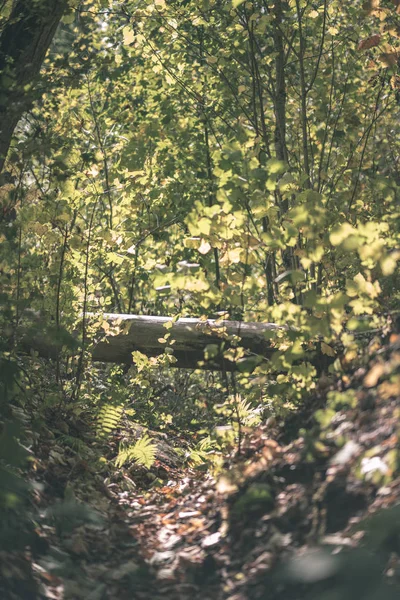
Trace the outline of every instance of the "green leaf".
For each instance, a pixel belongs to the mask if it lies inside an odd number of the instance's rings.
[[[204,235],[209,235],[211,226],[211,222],[208,218],[202,217],[198,222],[198,228],[200,232]]]
[[[205,361],[206,360],[210,360],[218,356],[219,352],[219,346],[216,344],[209,344],[205,347],[204,352]]]
[[[62,22],[66,24],[72,24],[75,20],[75,13],[73,12],[69,13],[68,13],[63,17]]]
[[[287,168],[286,164],[282,161],[279,160],[275,158],[273,158],[268,160],[266,166],[269,173],[274,174],[280,174],[285,172]]]

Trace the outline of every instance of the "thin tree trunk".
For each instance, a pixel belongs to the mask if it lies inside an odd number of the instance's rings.
[[[273,9],[274,17],[274,42],[276,55],[275,62],[276,75],[275,86],[275,117],[276,121],[275,136],[275,146],[276,156],[280,161],[288,162],[288,157],[286,143],[286,89],[285,66],[285,55],[282,29],[283,15],[283,5],[282,0],[277,0]]]

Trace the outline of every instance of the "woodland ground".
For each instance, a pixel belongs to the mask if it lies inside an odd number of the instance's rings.
[[[342,377],[322,377],[306,405],[279,424],[273,419],[245,435],[240,455],[226,456],[226,471],[214,479],[207,470],[184,468],[170,446],[185,445],[185,440],[160,438],[157,460],[150,471],[133,463],[122,469],[109,468],[106,476],[94,471],[89,463],[59,444],[49,415],[48,429],[38,439],[29,477],[36,487],[30,500],[41,515],[29,544],[18,552],[0,552],[0,592],[3,600],[88,600],[150,598],[233,600],[257,599],[288,600],[315,598],[326,600],[366,599],[371,600],[397,598],[400,588],[400,473],[398,464],[400,397],[400,335],[394,334],[384,340],[373,339],[363,355],[346,365]],[[115,458],[120,438],[136,434],[127,420],[106,443],[107,459]],[[332,412],[328,401],[334,391],[348,400]],[[80,437],[90,445],[90,425],[81,423]]]

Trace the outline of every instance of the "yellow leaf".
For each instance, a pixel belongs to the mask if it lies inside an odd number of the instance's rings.
[[[376,386],[380,378],[385,372],[385,365],[382,363],[376,363],[370,370],[364,378],[364,384],[366,388],[371,388]]]
[[[130,27],[125,27],[122,32],[123,34],[123,41],[124,45],[129,45],[133,42],[135,38],[135,34],[134,33]]]
[[[198,249],[198,252],[204,255],[205,254],[206,254],[211,250],[211,246],[207,241],[203,240],[202,241]]]
[[[87,176],[96,177],[99,173],[100,171],[97,165],[93,164],[89,170],[86,173]]]
[[[390,81],[391,87],[393,90],[398,89],[400,89],[400,77],[397,75],[393,75]]]
[[[331,232],[330,237],[330,241],[333,246],[338,246],[351,235],[355,233],[356,231],[350,224],[346,222],[341,225],[333,231]]]
[[[393,274],[397,267],[397,263],[400,259],[400,250],[387,255],[381,258],[380,263],[382,273],[386,276]]]
[[[227,251],[227,258],[230,263],[239,263],[240,261],[242,249],[240,248],[235,248]]]
[[[324,342],[321,342],[321,349],[322,353],[328,356],[332,357],[336,356],[336,354],[333,348]]]
[[[198,223],[198,228],[200,232],[204,235],[209,235],[211,226],[211,224],[210,220],[204,217],[200,219]]]

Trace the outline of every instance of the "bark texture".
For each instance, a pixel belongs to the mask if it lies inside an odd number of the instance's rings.
[[[3,25],[0,32],[0,174],[3,168],[14,130],[24,112],[28,109],[33,98],[34,83],[61,18],[68,5],[67,0],[15,0],[10,16]]]

